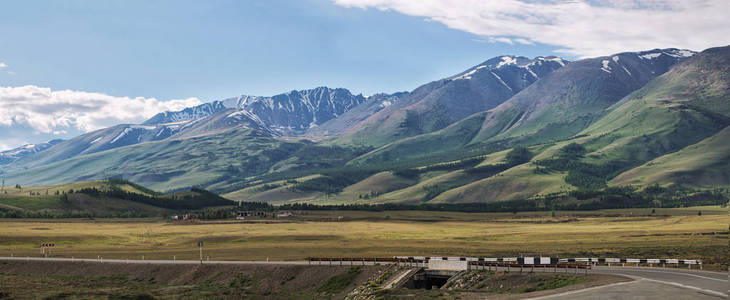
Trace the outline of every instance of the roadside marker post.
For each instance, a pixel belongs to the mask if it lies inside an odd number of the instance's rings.
[[[204,263],[203,262],[202,250],[203,248],[203,241],[199,241],[198,244],[200,256],[200,264]]]

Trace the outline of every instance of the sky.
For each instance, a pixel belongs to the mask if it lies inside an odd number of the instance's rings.
[[[40,143],[55,138],[69,138],[82,133],[121,123],[138,123],[161,111],[172,110],[243,94],[267,96],[292,90],[321,86],[342,87],[366,95],[382,92],[406,91],[433,80],[453,75],[495,56],[511,54],[529,57],[555,55],[572,60],[621,52],[673,47],[697,50],[730,44],[730,22],[725,14],[730,10],[730,0],[545,0],[261,0],[160,1],[138,0],[55,0],[0,1],[0,151],[28,143]]]

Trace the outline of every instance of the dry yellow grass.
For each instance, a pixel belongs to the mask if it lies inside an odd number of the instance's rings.
[[[406,219],[428,219],[430,213],[435,220],[445,214],[440,212],[364,213],[353,213],[352,218],[387,214],[393,217],[376,220],[357,220],[337,222],[313,221],[295,221],[284,223],[244,223],[216,222],[187,225],[151,220],[112,220],[92,221],[70,220],[0,220],[0,255],[37,256],[39,252],[38,245],[41,241],[56,242],[53,256],[70,257],[141,258],[142,254],[149,259],[196,259],[198,255],[197,240],[205,240],[205,255],[217,260],[295,260],[313,256],[341,256],[446,255],[492,256],[528,254],[561,255],[631,256],[695,258],[703,259],[708,264],[727,264],[728,231],[728,213],[718,214],[716,208],[705,208],[706,213],[702,215],[684,215],[657,217],[640,216],[628,217],[581,217],[563,216],[558,218],[502,215],[446,213],[445,221],[414,221]],[[454,221],[462,215],[471,216],[460,218],[468,221]],[[346,212],[326,212],[334,216]]]

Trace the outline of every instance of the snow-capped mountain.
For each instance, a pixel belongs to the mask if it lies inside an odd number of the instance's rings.
[[[207,103],[177,111],[159,113],[141,124],[122,124],[90,132],[60,143],[52,149],[40,155],[25,156],[14,158],[0,158],[5,164],[16,161],[25,166],[37,166],[81,155],[93,153],[141,143],[171,139],[179,139],[216,133],[237,128],[254,129],[265,135],[295,135],[333,119],[366,100],[362,95],[352,95],[348,90],[340,88],[334,89],[320,87],[314,89],[291,92],[270,97],[243,96]]]
[[[481,64],[448,79],[451,80],[468,80],[481,75],[492,76],[507,88],[513,91],[522,89],[536,80],[556,69],[565,66],[569,61],[554,56],[542,57],[538,57],[531,59],[520,56],[500,56],[488,60]]]
[[[343,137],[342,142],[363,141],[376,147],[399,139],[415,135],[436,131],[475,113],[491,109],[502,103],[536,81],[570,63],[566,60],[554,56],[530,58],[504,55],[493,58],[453,76],[429,83],[418,87],[398,102],[383,109],[354,127],[349,136]]]
[[[337,117],[307,131],[306,136],[313,137],[331,136],[346,132],[354,126],[380,111],[396,103],[409,94],[408,92],[397,92],[392,94],[380,93],[367,97],[366,101],[358,105]]]
[[[159,113],[142,124],[149,125],[197,120],[214,115],[228,109],[234,109],[247,112],[239,114],[239,118],[245,116],[248,122],[256,124],[284,135],[297,135],[309,129],[320,125],[341,115],[361,103],[365,102],[366,98],[361,95],[353,95],[348,89],[338,88],[319,87],[314,89],[302,90],[296,90],[268,97],[244,95],[203,104],[185,109],[180,111]]]
[[[226,109],[222,101],[213,101],[215,102],[206,103],[193,107],[189,107],[179,111],[172,112],[168,111],[157,114],[143,123],[145,125],[149,125],[171,123],[194,120],[203,118],[214,114]]]
[[[567,137],[578,132],[600,116],[609,107],[615,104],[628,94],[644,86],[650,81],[696,53],[692,51],[676,49],[656,49],[642,52],[626,52],[602,57],[585,59],[574,62],[552,73],[549,77],[537,82],[490,111],[484,122],[481,132],[475,136],[475,140],[518,139],[528,135],[533,140],[542,141],[548,139],[558,139]]]
[[[63,142],[63,139],[55,139],[46,143],[36,144],[28,144],[12,149],[0,152],[0,164],[7,164],[12,162],[16,160],[31,154],[37,153],[45,150],[56,144]]]
[[[365,102],[366,98],[360,94],[355,96],[348,89],[340,88],[317,87],[313,89],[293,91],[269,97],[265,97],[244,95],[239,97],[223,100],[223,104],[227,107],[246,111],[255,116],[271,129],[285,135],[299,134],[309,129],[320,125],[339,116],[358,105]]]

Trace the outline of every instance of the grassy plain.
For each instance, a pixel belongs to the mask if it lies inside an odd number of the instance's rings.
[[[0,219],[0,256],[39,256],[38,243],[53,242],[52,257],[96,258],[98,254],[105,258],[158,259],[198,259],[197,240],[205,241],[204,256],[217,260],[298,260],[313,256],[341,257],[411,255],[496,256],[530,254],[572,256],[675,258],[702,259],[707,267],[722,268],[727,265],[728,229],[730,218],[725,207],[693,207],[676,209],[658,209],[651,215],[651,209],[607,210],[591,212],[558,212],[554,218],[550,212],[528,213],[472,213],[405,211],[374,212],[316,211],[303,212],[290,220],[260,220],[176,223],[155,219],[40,220],[36,219]]]

